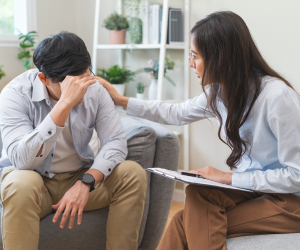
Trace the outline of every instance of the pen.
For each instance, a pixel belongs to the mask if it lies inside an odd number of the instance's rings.
[[[182,175],[186,175],[187,176],[201,178],[206,179],[204,177],[200,175],[187,172],[181,172]]]

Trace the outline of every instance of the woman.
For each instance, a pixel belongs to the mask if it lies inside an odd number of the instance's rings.
[[[300,232],[300,197],[300,163],[300,98],[289,83],[266,63],[257,48],[244,21],[237,14],[230,12],[217,12],[196,23],[191,31],[192,37],[190,60],[190,65],[199,79],[204,92],[200,96],[180,104],[172,105],[157,101],[142,101],[118,95],[109,83],[99,77],[99,82],[107,89],[116,105],[127,107],[127,114],[137,116],[165,124],[183,125],[209,117],[216,117],[220,126],[218,134],[220,139],[230,147],[232,151],[226,162],[231,169],[236,169],[235,173],[225,173],[210,166],[189,172],[197,173],[208,179],[238,187],[255,190],[253,193],[249,192],[218,188],[191,185],[187,187],[185,208],[174,216],[159,246],[158,250],[195,249],[225,250],[226,238],[246,235]],[[226,142],[221,139],[221,133],[226,137]]]

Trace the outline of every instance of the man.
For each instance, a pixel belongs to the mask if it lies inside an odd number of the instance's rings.
[[[2,228],[4,250],[34,249],[38,247],[40,219],[56,210],[53,220],[54,224],[62,214],[59,228],[63,228],[69,215],[70,219],[68,227],[72,229],[77,214],[77,224],[81,224],[83,211],[93,210],[110,205],[107,226],[107,237],[106,250],[137,249],[138,233],[142,218],[147,182],[146,173],[138,164],[131,161],[124,161],[127,154],[126,135],[112,101],[108,93],[88,71],[91,64],[90,56],[83,41],[75,34],[64,32],[42,40],[34,52],[33,59],[37,69],[30,70],[14,79],[3,89],[0,99],[0,120],[4,149],[12,165],[4,168],[1,176]],[[95,127],[103,148],[95,158],[91,149],[88,145]]]

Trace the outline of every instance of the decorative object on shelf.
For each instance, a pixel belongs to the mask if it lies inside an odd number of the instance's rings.
[[[136,85],[137,89],[136,98],[142,100],[144,100],[145,99],[144,92],[146,85],[140,82]]]
[[[124,5],[127,19],[129,24],[129,28],[128,30],[130,38],[130,43],[133,44],[141,44],[143,39],[143,23],[141,19],[139,18],[140,10],[140,0],[124,0]]]
[[[157,99],[157,83],[159,71],[159,64],[157,59],[152,59],[148,61],[148,65],[151,67],[142,68],[144,69],[139,69],[136,73],[146,72],[149,74],[149,78],[152,79],[149,88],[148,94],[149,100],[153,100]],[[173,61],[172,60],[168,54],[165,59],[164,72],[164,76],[172,85],[176,86],[175,82],[168,76],[166,74],[168,69],[169,70],[173,70],[175,65],[175,62]]]
[[[31,31],[26,34],[21,33],[19,33],[20,47],[20,52],[18,55],[18,59],[23,60],[24,60],[23,64],[26,69],[28,70],[32,68],[32,56],[31,52],[35,51],[34,50],[34,47],[36,43],[37,32],[35,31]]]
[[[0,79],[6,75],[4,71],[2,69],[3,65],[0,65]]]
[[[136,17],[133,17],[129,19],[129,28],[130,42],[133,44],[141,44],[143,39],[143,26],[142,21],[140,18]]]
[[[108,17],[104,20],[104,24],[103,25],[106,29],[110,30],[110,44],[125,44],[126,29],[128,29],[129,25],[127,19],[124,17],[115,12]]]
[[[149,87],[148,94],[148,99],[151,100],[156,100],[157,98],[158,81],[158,80],[153,78],[151,79],[151,83]]]
[[[106,70],[104,69],[98,69],[98,74],[96,75],[106,80],[112,84],[112,85],[120,95],[124,95],[125,91],[125,83],[127,83],[133,80],[136,73],[130,70],[125,67],[120,68],[118,65],[115,65]]]

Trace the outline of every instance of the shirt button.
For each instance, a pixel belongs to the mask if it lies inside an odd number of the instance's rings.
[[[48,134],[51,135],[53,133],[50,131],[48,131]]]
[[[41,157],[43,157],[42,153],[40,156]]]
[[[48,174],[48,171],[45,171],[45,174]]]
[[[111,168],[109,168],[108,171],[111,172]]]
[[[52,152],[51,156],[53,157],[54,156]]]

